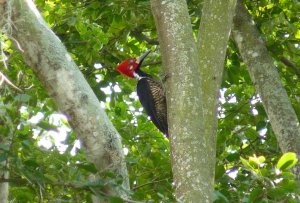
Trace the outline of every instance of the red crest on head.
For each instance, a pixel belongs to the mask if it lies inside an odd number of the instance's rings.
[[[138,64],[136,58],[129,58],[131,59],[127,59],[120,64],[116,67],[116,70],[122,74],[128,76],[126,77],[134,78],[134,73],[138,66]]]

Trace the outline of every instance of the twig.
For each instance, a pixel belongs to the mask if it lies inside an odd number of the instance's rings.
[[[143,203],[145,202],[131,200],[129,199],[122,198],[125,202],[130,203]]]
[[[20,178],[21,179],[7,178],[0,178],[0,183],[5,183],[6,182],[13,183],[24,184],[24,185],[29,182],[25,180]]]
[[[280,59],[282,63],[288,67],[290,67],[295,73],[298,77],[299,79],[300,77],[300,71],[299,67],[298,67],[293,63],[285,57],[281,57]]]
[[[141,33],[143,32],[136,30],[132,31],[131,33],[136,39],[147,42],[148,44],[155,45],[159,45],[159,44],[158,40],[152,39],[147,36]]]
[[[166,181],[169,179],[167,178],[163,179],[150,182],[137,186],[131,189],[134,191],[138,189],[147,185],[148,185],[161,182]]]
[[[2,47],[0,44],[1,49],[1,53],[3,65],[4,65],[5,69],[8,69],[8,67],[6,63],[7,57],[4,52]]]
[[[14,37],[10,36],[10,40],[11,38],[14,42],[15,41],[16,44],[18,48],[21,52],[25,52],[24,51],[19,43]]]
[[[12,87],[20,92],[24,92],[23,91],[12,83],[1,71],[0,74],[0,81],[1,79],[0,83],[0,87],[4,81],[5,82],[9,85],[12,86]]]

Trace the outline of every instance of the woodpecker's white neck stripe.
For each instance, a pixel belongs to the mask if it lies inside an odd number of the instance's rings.
[[[138,80],[139,80],[146,77],[139,76],[136,72],[135,72],[134,71],[133,76]]]

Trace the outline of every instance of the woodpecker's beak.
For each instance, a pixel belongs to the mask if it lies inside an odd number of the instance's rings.
[[[143,61],[151,51],[152,50],[147,50],[143,55],[138,58],[136,62],[140,65],[141,65]]]

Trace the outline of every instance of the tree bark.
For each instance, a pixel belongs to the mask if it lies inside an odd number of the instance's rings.
[[[110,170],[123,177],[123,186],[129,190],[129,184],[127,171],[119,134],[115,129],[105,113],[101,108],[98,100],[69,54],[56,35],[49,29],[31,0],[9,0],[0,4],[1,27],[6,28],[6,33],[15,44],[21,51],[27,64],[31,67],[61,111],[67,115],[69,122],[78,138],[79,138],[89,160],[94,163],[99,171]],[[126,197],[126,194],[122,191],[114,191],[110,187],[108,194],[117,194]]]
[[[216,146],[217,122],[218,124],[217,115],[217,111],[219,94],[219,90],[221,85],[223,73],[225,57],[227,48],[228,40],[230,35],[236,3],[236,0],[214,1],[205,0],[203,6],[198,38],[198,48],[200,63],[201,92],[201,97],[203,101],[203,115],[204,129],[203,138],[208,145],[206,154],[208,155],[207,160],[206,167],[210,169],[207,175],[210,179],[209,182],[213,183],[214,181]],[[208,186],[210,194],[212,194],[214,190],[213,184]]]
[[[261,99],[264,107],[270,120],[271,125],[281,149],[283,153],[288,152],[295,152],[300,159],[300,127],[298,119],[280,79],[272,58],[269,53],[261,36],[250,15],[240,0],[239,0],[236,9],[236,15],[234,19],[233,37],[238,47],[243,60],[247,66],[252,80]],[[300,182],[300,162],[292,169],[299,184]]]
[[[3,182],[1,183],[0,184],[0,202],[2,203],[6,203],[8,202],[9,188],[9,183],[7,182]],[[0,163],[0,177],[3,179],[8,179],[9,177],[9,172],[7,168],[7,161],[3,161],[1,162]]]
[[[0,120],[0,130],[5,132],[0,132],[0,143],[1,147],[0,152],[0,156],[2,160],[1,162],[0,160],[0,179],[4,180],[9,179],[10,174],[9,171],[9,164],[8,151],[10,148],[12,143],[12,139],[15,131],[16,125],[13,125],[13,120],[9,115],[5,107],[6,103],[5,105],[1,97],[4,95],[1,95],[0,99],[0,107],[1,111]],[[9,201],[8,196],[9,198],[9,182],[1,181],[0,184],[0,203],[8,203]],[[4,161],[2,158],[4,157],[6,157]],[[0,11],[1,13],[1,8]]]
[[[200,96],[200,83],[199,76],[197,48],[194,39],[186,2],[185,0],[169,1],[151,0],[151,6],[158,33],[161,51],[163,67],[167,77],[166,86],[166,90],[168,113],[169,133],[171,146],[171,156],[173,176],[175,184],[175,195],[178,202],[198,202],[200,199],[205,200],[210,200],[210,190],[206,190],[211,182],[209,176],[211,169],[204,167],[208,161],[207,156],[207,145],[202,135],[203,129],[202,120],[203,116],[202,111],[202,104]]]
[[[216,111],[217,105],[219,88],[221,83],[223,69],[226,50],[235,7],[235,0],[227,1],[205,1],[202,16],[199,36],[200,40],[198,50],[194,40],[189,16],[186,1],[166,1],[152,0],[151,3],[152,10],[159,35],[159,40],[162,53],[162,60],[164,69],[168,78],[166,86],[169,130],[171,145],[171,149],[172,167],[176,191],[176,196],[178,201],[187,202],[212,202],[212,197],[214,177],[215,157],[215,141],[217,125]]]
[[[8,202],[9,190],[9,183],[7,182],[1,182],[0,185],[0,202],[2,203],[6,203]],[[9,179],[8,162],[8,160],[3,160],[5,161],[0,162],[0,178],[3,179]],[[9,144],[10,142],[4,140],[12,137],[8,135],[6,135],[0,134],[0,144],[3,146],[9,146]],[[4,153],[7,153],[2,150],[0,150]],[[0,118],[0,122],[2,121]]]

